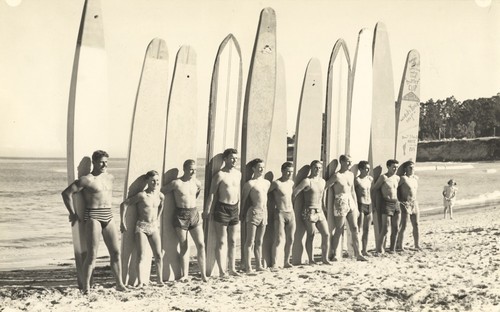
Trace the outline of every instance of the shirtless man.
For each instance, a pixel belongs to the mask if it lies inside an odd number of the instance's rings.
[[[368,261],[364,256],[360,254],[359,248],[358,229],[357,224],[358,210],[354,185],[354,175],[349,169],[351,165],[351,159],[349,155],[341,155],[339,158],[340,166],[340,170],[332,175],[327,181],[325,189],[332,187],[335,195],[333,207],[332,206],[333,211],[335,227],[332,244],[331,248],[333,252],[333,261],[337,261],[335,252],[336,252],[341,236],[344,232],[345,223],[347,219],[351,231],[352,239],[352,244],[357,261]]]
[[[127,207],[136,205],[137,213],[137,220],[135,228],[135,239],[137,244],[138,254],[137,268],[138,283],[138,287],[144,286],[148,281],[141,281],[141,266],[144,256],[146,241],[148,241],[152,249],[155,259],[158,275],[157,283],[160,287],[164,285],[162,276],[163,268],[162,260],[163,254],[161,247],[161,239],[159,231],[159,219],[163,209],[164,195],[159,192],[160,178],[157,171],[153,170],[147,172],[145,176],[147,180],[147,189],[127,199],[120,205],[121,225],[120,229],[122,233],[127,232],[126,219]]]
[[[283,241],[285,240],[284,255],[284,267],[289,268],[293,266],[290,262],[291,247],[293,244],[295,231],[296,227],[295,216],[292,203],[293,181],[293,164],[290,162],[285,162],[281,167],[282,176],[278,179],[272,182],[269,192],[273,199],[276,206],[274,213],[274,230],[275,236],[272,249],[272,262],[274,266],[280,267],[283,264],[276,264],[276,256],[279,250],[282,246]]]
[[[176,209],[173,222],[180,247],[180,256],[182,272],[181,280],[187,280],[189,267],[188,239],[187,234],[188,230],[197,248],[197,258],[202,280],[207,282],[206,273],[205,246],[203,233],[202,222],[198,211],[196,207],[196,201],[201,189],[201,183],[196,177],[196,161],[189,159],[183,163],[183,176],[167,184],[162,191],[165,193],[173,192]]]
[[[360,172],[359,176],[355,178],[354,182],[357,199],[358,206],[358,210],[360,215],[358,219],[358,226],[362,228],[362,249],[361,253],[364,257],[368,255],[367,250],[367,246],[369,231],[372,219],[371,186],[372,188],[373,178],[369,174],[370,170],[370,166],[368,162],[363,160],[359,162],[358,167],[359,172]]]
[[[216,260],[219,267],[219,272],[221,277],[226,276],[225,265],[222,261],[222,251],[226,246],[227,241],[229,269],[229,274],[237,276],[239,275],[235,268],[235,250],[237,237],[236,232],[236,227],[239,222],[239,209],[240,191],[241,173],[235,167],[238,157],[238,153],[236,149],[231,148],[225,150],[223,154],[224,166],[212,179],[208,197],[206,201],[203,213],[204,219],[208,218],[209,214],[213,213],[216,233]],[[216,197],[216,201],[213,211],[211,210],[212,204]]]
[[[452,179],[450,179],[447,184],[444,188],[442,193],[443,197],[444,211],[444,219],[446,219],[447,213],[449,210],[450,218],[451,219],[453,219],[453,207],[455,202],[456,194],[458,189],[456,186],[456,182]]]
[[[62,193],[63,200],[66,207],[69,212],[69,220],[73,226],[77,222],[85,221],[85,234],[87,245],[87,255],[83,266],[83,278],[84,284],[82,290],[84,294],[88,294],[90,290],[90,281],[97,257],[97,253],[99,244],[99,232],[102,232],[103,239],[110,255],[110,266],[116,281],[116,289],[120,291],[126,291],[126,288],[122,281],[119,243],[118,242],[118,232],[112,220],[112,214],[111,210],[112,200],[112,193],[114,177],[111,174],[107,173],[108,155],[105,151],[98,150],[93,153],[92,158],[93,168],[91,173],[78,179],[69,185]],[[86,207],[84,216],[78,216],[75,211],[73,204],[73,194],[82,192]]]
[[[318,160],[313,160],[310,165],[310,175],[299,183],[293,190],[292,199],[294,201],[300,192],[304,191],[304,206],[302,216],[306,230],[307,235],[306,240],[306,250],[309,260],[309,264],[316,264],[313,257],[313,243],[315,234],[314,225],[318,229],[322,237],[322,262],[325,264],[331,264],[328,260],[327,255],[329,248],[329,243],[328,224],[323,209],[324,205],[323,196],[325,188],[325,180],[321,178],[322,168],[322,163]]]
[[[267,223],[267,194],[270,187],[270,182],[264,178],[264,160],[257,158],[249,162],[253,172],[253,177],[245,183],[242,190],[241,213],[240,218],[246,225],[246,237],[244,247],[244,259],[245,269],[247,273],[253,272],[251,265],[251,252],[253,246],[257,271],[264,271],[261,260],[262,250],[262,243]],[[250,203],[248,209],[245,209],[248,199]]]
[[[413,229],[414,245],[416,250],[420,250],[419,241],[419,209],[417,200],[418,178],[414,173],[414,161],[408,161],[402,164],[404,174],[400,179],[398,190],[398,198],[400,202],[401,214],[401,222],[396,247],[397,250],[404,250],[403,245],[404,234],[407,224],[408,216],[409,216]]]
[[[385,244],[389,226],[391,227],[390,248],[391,253],[395,251],[396,245],[396,240],[398,235],[400,219],[400,209],[398,201],[397,193],[400,177],[396,174],[399,162],[393,158],[385,162],[388,169],[387,173],[381,175],[372,187],[372,193],[381,192],[382,198],[379,209],[382,221],[381,226],[381,231],[378,244],[377,245],[377,252],[383,254],[385,251]]]

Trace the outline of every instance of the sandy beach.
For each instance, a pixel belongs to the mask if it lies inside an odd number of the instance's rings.
[[[211,278],[206,284],[200,280],[194,258],[191,264],[192,278],[187,282],[169,282],[162,288],[151,285],[141,289],[131,289],[127,293],[117,292],[105,259],[101,258],[95,273],[95,287],[89,296],[82,296],[76,286],[74,267],[0,272],[0,311],[79,311],[86,308],[101,311],[328,311],[500,311],[500,207],[457,209],[453,220],[443,220],[440,211],[426,212],[420,220],[423,251],[412,251],[413,239],[411,233],[406,234],[405,244],[407,251],[395,254],[369,258],[369,262],[356,262],[349,259],[329,265],[297,266],[293,268],[228,278]],[[315,254],[319,257],[320,251],[315,249]]]

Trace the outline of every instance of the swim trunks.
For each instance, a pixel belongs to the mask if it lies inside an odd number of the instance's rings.
[[[397,201],[395,202],[384,201],[384,205],[381,210],[383,215],[384,214],[385,214],[389,216],[393,216],[395,213],[399,213],[400,211],[399,203]]]
[[[138,220],[136,223],[135,233],[143,233],[149,236],[158,231],[158,229],[159,229],[157,220],[150,222]]]
[[[214,209],[214,220],[219,223],[221,223],[226,226],[231,226],[235,225],[239,223],[239,214],[238,203],[234,204],[228,204],[220,202],[216,202]]]
[[[314,222],[312,223],[320,222],[326,220],[326,219],[322,210],[323,209],[317,208],[304,208],[302,213],[302,217],[305,222]]]
[[[84,221],[88,221],[89,219],[93,219],[99,222],[100,222],[102,228],[105,228],[110,222],[113,216],[111,210],[112,209],[108,207],[106,208],[87,208],[85,211],[84,217]]]
[[[293,210],[289,211],[283,211],[275,210],[274,217],[275,222],[279,222],[284,224],[288,224],[294,222],[295,222],[295,214]]]
[[[201,221],[198,210],[195,208],[181,208],[177,207],[174,215],[173,222],[174,227],[179,228],[183,230],[191,230],[195,228],[201,224]]]
[[[359,211],[363,213],[364,215],[368,215],[372,213],[372,205],[370,204],[366,204],[358,203],[358,207]]]
[[[345,193],[338,195],[335,196],[334,201],[334,208],[333,206],[334,212],[334,216],[337,217],[345,216],[352,210],[351,205],[351,200],[349,195]]]
[[[263,225],[267,225],[267,212],[266,212],[262,209],[255,209],[254,207],[250,207],[247,212],[246,215],[246,219],[245,217],[246,222],[251,222],[253,225],[258,226],[262,224]]]
[[[418,202],[415,200],[413,201],[406,201],[400,202],[400,203],[402,210],[409,214],[409,215],[416,214],[419,212],[418,206]]]

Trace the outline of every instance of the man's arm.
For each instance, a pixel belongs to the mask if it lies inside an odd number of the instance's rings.
[[[141,198],[143,198],[142,192],[139,193],[127,199],[123,202],[120,205],[120,219],[121,221],[120,226],[120,230],[122,233],[127,231],[127,229],[125,219],[128,206],[137,204]]]
[[[327,189],[333,186],[337,180],[337,174],[335,173],[331,176],[330,176],[326,183],[325,188],[326,189]]]
[[[243,187],[242,191],[242,195],[240,214],[240,220],[242,220],[243,222],[246,212],[246,201],[250,193],[251,187],[251,186],[250,182],[246,182]]]
[[[164,200],[164,196],[161,192],[159,193],[160,201],[158,208],[158,212],[157,219],[159,219],[162,213],[163,209],[164,205],[163,207]]]
[[[292,197],[292,202],[294,202],[299,193],[305,190],[306,190],[309,185],[309,179],[307,178],[303,180],[297,185],[297,186],[293,188]]]
[[[217,173],[212,179],[208,196],[207,200],[206,198],[204,209],[202,214],[203,218],[207,218],[211,212],[211,207],[220,182],[221,182],[221,178],[219,173]]]
[[[200,181],[196,179],[197,192],[196,193],[196,197],[197,199],[201,191],[201,183]]]
[[[85,187],[86,183],[84,183],[83,179],[81,180],[76,180],[72,183],[64,190],[62,191],[61,195],[63,199],[64,204],[67,209],[69,213],[69,222],[70,220],[72,226],[78,221],[80,220],[79,216],[76,213],[73,202],[73,194],[74,194],[80,191]]]

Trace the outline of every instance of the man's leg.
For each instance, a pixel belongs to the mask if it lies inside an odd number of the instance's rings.
[[[413,231],[414,243],[415,249],[419,250],[420,249],[419,242],[419,214],[418,212],[411,215],[410,214],[410,218],[412,225]]]
[[[226,259],[222,259],[223,249],[227,248],[226,243],[228,239],[227,235],[228,227],[220,223],[215,221],[214,223],[216,232],[216,251],[215,253],[216,261],[219,267],[219,275],[221,276],[225,276],[226,272],[227,265],[226,263]]]
[[[295,218],[291,218],[287,224],[285,226],[285,234],[286,238],[285,247],[285,268],[292,267],[292,264],[290,263],[291,249],[292,245],[293,245],[296,226]]]
[[[373,214],[369,213],[365,215],[364,216],[363,221],[363,225],[362,244],[362,252],[361,252],[363,256],[367,256],[368,255],[367,250],[367,246],[369,234],[369,231],[372,220],[372,215]]]
[[[112,271],[115,276],[116,284],[116,289],[120,291],[125,291],[126,289],[125,285],[123,284],[122,277],[120,257],[120,248],[118,240],[118,232],[112,219],[102,231],[103,239],[107,247],[110,257],[110,266]]]
[[[274,267],[280,267],[284,264],[282,263],[277,263],[277,256],[278,250],[282,250],[283,248],[283,242],[285,239],[285,226],[283,220],[283,219],[279,213],[276,213],[275,216],[274,221],[272,226],[274,226],[274,231],[275,235],[272,248],[272,263],[274,263]],[[287,262],[286,253],[285,255],[285,263]],[[270,226],[272,225],[267,225]]]
[[[244,246],[244,257],[243,261],[245,266],[245,270],[248,274],[249,273],[253,271],[251,264],[252,252],[252,248],[254,245],[256,230],[256,226],[254,225],[250,222],[246,222],[246,238]]]
[[[394,214],[391,219],[391,229],[390,246],[390,250],[393,252],[397,251],[396,250],[396,242],[398,237],[400,220],[401,220],[401,213],[395,210]]]
[[[183,229],[180,227],[175,227],[176,236],[177,236],[179,242],[180,254],[180,263],[182,271],[181,278],[181,280],[186,280],[189,274],[189,262],[188,243],[187,230]]]
[[[321,219],[323,220],[317,222],[316,225],[317,228],[320,233],[322,238],[321,242],[322,250],[322,262],[325,264],[331,264],[328,260],[329,244],[330,237],[329,236],[329,231],[328,224],[326,218]]]
[[[337,256],[342,258],[342,253],[341,251],[339,255],[337,255],[337,251],[341,237],[344,232],[345,222],[345,217],[343,216],[334,216],[334,220],[335,228],[333,235],[333,239],[332,240],[333,244],[331,247],[330,245],[333,255],[332,261],[338,261]]]
[[[163,285],[163,279],[162,275],[163,271],[163,252],[161,248],[161,240],[160,236],[159,231],[155,231],[152,235],[148,237],[149,242],[153,252],[155,258],[155,262],[157,270],[157,282],[159,285]]]
[[[352,237],[352,243],[355,255],[358,261],[366,261],[366,258],[363,257],[360,252],[358,230],[356,221],[358,220],[352,210],[347,214],[346,219],[350,228]]]
[[[408,214],[405,208],[403,207],[401,207],[401,219],[399,232],[397,240],[396,249],[397,250],[404,250],[403,243],[404,237],[404,233],[406,229],[407,225],[408,218]]]
[[[138,286],[140,287],[144,285],[149,283],[149,281],[143,281],[141,277],[142,277],[142,264],[144,260],[144,255],[146,246],[147,238],[145,234],[141,232],[137,232],[139,233],[135,233],[135,238],[137,253],[137,258],[136,269],[138,281]]]
[[[99,244],[99,238],[100,224],[97,220],[90,219],[85,222],[85,234],[87,246],[87,253],[86,257],[84,261],[83,274],[84,274],[83,279],[84,284],[82,289],[83,293],[88,293],[90,290],[90,282],[97,257],[97,253]]]
[[[391,217],[386,214],[382,214],[381,219],[380,235],[379,236],[378,248],[377,252],[381,253],[385,253],[385,248],[386,238],[388,231],[388,226],[390,223],[390,218]]]
[[[453,208],[454,204],[450,203],[449,205],[449,209],[450,219],[453,219]]]
[[[236,229],[239,224],[238,222],[237,224],[233,225],[229,225],[227,228],[228,253],[229,270],[229,274],[232,275],[237,276],[241,275],[236,271],[235,264],[235,253],[237,238]]]
[[[255,238],[254,254],[256,262],[256,270],[259,271],[263,271],[264,269],[262,266],[262,259],[261,254],[262,256],[262,250],[263,238],[265,233],[266,225],[265,225],[261,223],[256,229]]]
[[[309,260],[309,264],[315,264],[314,258],[313,255],[313,243],[315,234],[314,229],[314,227],[313,227],[315,223],[309,221],[305,221],[304,224],[306,228],[306,241],[305,246],[306,250]]]
[[[206,282],[207,281],[206,274],[206,269],[205,250],[205,246],[203,232],[203,226],[202,228],[201,223],[197,226],[190,230],[191,237],[192,237],[194,242],[197,249],[197,258],[198,264],[200,271],[202,280]]]

